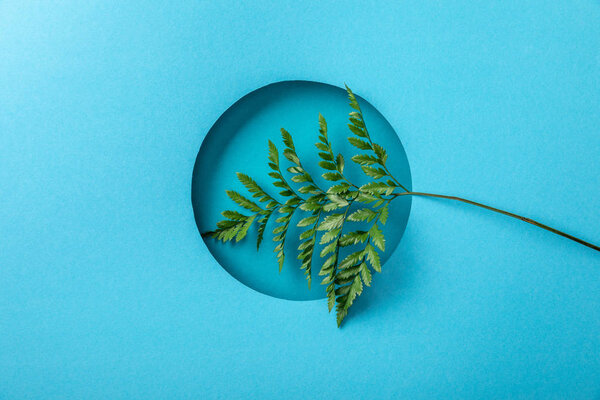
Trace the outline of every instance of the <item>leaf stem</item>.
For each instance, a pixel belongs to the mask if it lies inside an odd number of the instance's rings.
[[[410,192],[408,189],[401,184],[400,183],[390,172],[385,164],[383,164],[383,167],[386,172],[391,179],[401,188],[406,192]]]
[[[340,174],[342,177],[349,185],[355,187],[353,188],[361,189],[358,186],[351,182],[346,178],[344,174],[340,173]]]
[[[439,198],[458,201],[476,206],[523,221],[571,240],[597,251],[600,251],[600,247],[585,241],[581,239],[551,227],[529,218],[503,210],[463,198],[455,196],[418,192],[412,192],[409,191],[405,192],[392,194],[392,196],[397,197],[406,195]]]

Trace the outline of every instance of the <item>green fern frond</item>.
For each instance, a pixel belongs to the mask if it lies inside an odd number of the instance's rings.
[[[312,276],[311,278],[313,257],[316,242],[317,230],[323,210],[323,208],[314,211],[312,216],[303,219],[296,225],[299,227],[309,227],[300,235],[300,239],[303,240],[298,247],[299,254],[297,259],[301,260],[301,269],[303,270],[306,277],[309,289],[311,288]]]
[[[336,309],[338,327],[347,315],[350,307],[363,290],[362,282],[369,287],[372,280],[372,274],[367,261],[376,272],[381,272],[380,257],[376,249],[385,251],[385,238],[378,224],[384,224],[389,212],[388,208],[389,200],[384,205],[376,210],[368,208],[362,208],[349,215],[347,220],[354,222],[372,222],[371,228],[367,231],[356,231],[348,233],[342,236],[340,246],[347,245],[353,246],[366,242],[364,248],[353,252],[346,256],[339,264],[335,274],[334,281],[337,286],[336,291]]]
[[[362,111],[356,97],[349,87],[346,84],[346,89],[348,96],[350,106],[355,110],[349,113],[349,118],[350,124],[348,124],[349,130],[357,137],[349,137],[348,140],[354,146],[362,150],[371,150],[375,155],[375,157],[364,155],[358,155],[352,158],[354,162],[362,166],[363,170],[367,176],[377,179],[388,176],[394,184],[399,187],[408,192],[408,190],[402,185],[396,179],[390,172],[386,165],[387,157],[387,153],[383,147],[378,144],[373,142],[367,128]],[[375,163],[380,164],[382,168],[373,169],[365,166]]]
[[[268,222],[273,212],[273,208],[269,212],[260,218],[258,224],[257,245],[257,251],[258,251],[262,242],[265,230]]]
[[[259,213],[265,211],[255,203],[245,197],[237,192],[236,191],[228,190],[226,192],[229,197],[232,200],[240,206],[248,210]]]
[[[238,172],[237,176],[240,181],[246,188],[250,193],[252,193],[254,198],[258,198],[260,202],[270,202],[267,204],[267,208],[273,208],[280,203],[266,193],[253,179],[247,175]]]
[[[279,194],[287,200],[283,203],[279,202],[260,187],[256,182],[246,175],[239,173],[238,178],[250,193],[262,203],[266,203],[265,209],[235,191],[227,191],[227,195],[241,207],[254,213],[249,215],[229,210],[222,213],[226,219],[218,222],[215,230],[202,234],[223,242],[243,240],[254,221],[258,220],[257,250],[260,245],[269,220],[276,211],[278,216],[273,232],[280,272],[285,258],[284,247],[293,215],[298,210],[311,213],[296,224],[301,230],[298,256],[310,287],[312,263],[317,242],[317,234],[322,233],[318,242],[323,247],[319,254],[322,261],[318,275],[323,277],[321,284],[326,285],[327,302],[330,313],[335,305],[337,325],[341,326],[350,308],[362,293],[365,286],[370,286],[372,279],[372,271],[381,272],[381,260],[380,253],[385,251],[386,241],[382,227],[388,220],[390,202],[401,195],[419,195],[460,201],[517,218],[570,239],[599,251],[599,247],[527,218],[457,197],[424,193],[409,192],[391,173],[387,167],[388,153],[383,147],[372,141],[359,103],[350,88],[346,86],[350,108],[348,127],[352,134],[347,140],[355,147],[366,152],[354,155],[351,159],[357,164],[371,181],[359,187],[348,180],[344,174],[345,164],[342,154],[335,155],[328,137],[327,120],[319,113],[319,141],[315,144],[320,160],[318,164],[324,171],[321,177],[333,183],[325,190],[321,189],[302,165],[290,133],[281,128],[282,139],[285,146],[283,155],[292,165],[285,170],[291,175],[291,181],[302,185],[297,192],[289,185],[282,172],[277,147],[269,140],[269,176],[274,179],[273,185],[281,190]],[[347,221],[371,224],[368,230],[354,230],[343,232]],[[340,260],[340,248],[348,249],[350,253]],[[350,213],[354,201],[361,206]],[[404,192],[397,192],[400,187]]]
[[[273,230],[274,237],[273,240],[278,243],[274,250],[275,253],[277,253],[277,259],[279,267],[279,271],[281,272],[285,258],[285,253],[284,248],[289,226],[296,207],[292,207],[292,209],[288,212],[283,212],[284,215],[276,219],[276,222],[280,224],[275,228]],[[282,212],[281,209],[278,211]]]
[[[216,230],[205,233],[204,235],[211,237],[223,242],[227,242],[232,240],[239,241],[245,237],[250,227],[258,215],[247,216],[231,211],[226,211],[222,213],[228,219],[218,222]]]
[[[395,190],[401,186],[391,175],[386,167],[387,151],[371,140],[358,102],[351,90],[347,88],[350,104],[353,110],[349,117],[349,128],[353,135],[347,139],[351,144],[361,150],[369,151],[369,154],[356,154],[351,158],[372,181],[360,187],[352,183],[345,175],[345,160],[342,154],[335,154],[329,140],[327,123],[324,117],[319,113],[319,132],[317,146],[319,159],[318,166],[323,169],[322,176],[326,181],[333,182],[325,190],[320,187],[303,165],[297,151],[291,134],[282,127],[281,135],[284,146],[282,154],[290,164],[285,170],[291,182],[300,185],[296,191],[284,176],[278,149],[272,141],[268,141],[268,164],[271,170],[268,174],[285,201],[281,202],[269,194],[252,178],[242,173],[237,174],[239,180],[252,195],[263,207],[235,191],[227,191],[227,195],[242,208],[254,214],[248,215],[235,211],[223,211],[225,220],[218,222],[216,230],[204,234],[224,242],[243,239],[255,221],[258,227],[257,249],[259,249],[268,223],[274,214],[273,241],[277,243],[274,250],[281,271],[286,256],[285,249],[286,240],[290,233],[291,220],[297,211],[306,213],[297,224],[299,241],[298,256],[310,289],[312,271],[317,245],[323,246],[318,255],[322,262],[318,274],[322,279],[321,284],[326,285],[327,302],[329,311],[336,307],[337,322],[339,327],[355,300],[372,281],[372,271],[381,272],[380,252],[385,251],[385,237],[380,226],[385,224],[389,215],[389,202],[395,198]],[[344,231],[346,221],[372,224],[369,229]],[[341,258],[339,253],[342,248],[351,250],[349,254]],[[352,210],[352,206],[355,201],[362,206]]]

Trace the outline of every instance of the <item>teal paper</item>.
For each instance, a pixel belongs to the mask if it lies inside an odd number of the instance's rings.
[[[0,399],[594,399],[600,398],[600,260],[599,253],[521,222],[461,204],[414,198],[408,224],[399,246],[340,330],[322,301],[289,301],[260,294],[237,281],[218,265],[199,236],[191,204],[192,170],[203,138],[222,113],[239,98],[260,87],[283,80],[310,80],[341,86],[346,82],[385,116],[403,143],[410,164],[413,189],[459,195],[523,214],[595,243],[600,242],[600,2],[595,0],[553,1],[346,1],[342,2],[192,1],[85,1],[37,2],[3,0],[0,7]]]

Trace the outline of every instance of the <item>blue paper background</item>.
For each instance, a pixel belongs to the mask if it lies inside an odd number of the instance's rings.
[[[322,301],[296,302],[267,297],[238,283],[214,261],[196,231],[190,200],[191,172],[202,138],[222,112],[245,93],[276,80],[305,79],[352,86],[381,111],[401,137],[410,162],[414,189],[461,195],[526,214],[594,242],[600,241],[599,215],[600,93],[600,2],[588,0],[567,2],[330,2],[46,2],[2,1],[0,14],[0,399],[135,398],[599,398],[600,386],[600,256],[596,252],[514,220],[450,202],[415,199],[407,229],[396,252],[343,330],[337,330]]]

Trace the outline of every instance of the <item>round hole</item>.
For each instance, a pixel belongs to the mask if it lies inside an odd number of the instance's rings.
[[[314,144],[318,141],[318,114],[322,114],[327,121],[329,138],[335,153],[341,153],[345,159],[345,174],[353,183],[360,185],[369,182],[371,178],[366,177],[359,166],[351,161],[351,157],[361,151],[349,144],[347,138],[352,135],[348,127],[348,114],[351,110],[345,90],[328,84],[306,81],[285,81],[268,85],[246,95],[225,111],[208,132],[199,150],[192,177],[192,202],[196,223],[201,233],[213,230],[217,222],[223,219],[221,212],[225,210],[245,211],[227,197],[225,190],[234,190],[250,198],[251,196],[237,179],[236,172],[242,172],[252,177],[263,189],[281,201],[280,189],[273,186],[267,159],[269,139],[277,146],[280,153],[284,149],[279,128],[284,128],[292,134],[297,152],[304,167],[324,190],[335,183],[322,180],[317,149]],[[256,247],[257,229],[254,225],[246,237],[238,243],[223,243],[209,237],[204,239],[208,249],[222,267],[241,283],[262,293],[279,298],[294,300],[311,300],[325,297],[325,286],[320,285],[321,278],[318,274],[322,260],[319,256],[319,247],[315,251],[312,270],[312,286],[310,290],[297,258],[300,228],[296,228],[296,221],[311,214],[299,210],[294,216],[285,244],[286,259],[282,271],[278,270],[272,231],[276,225],[272,217],[268,223],[260,249]],[[392,174],[407,188],[411,189],[411,174],[405,151],[395,131],[382,115],[365,100],[357,96],[372,140],[384,147],[389,155],[387,165]],[[382,255],[382,262],[387,261],[399,243],[407,223],[411,204],[410,195],[391,201],[388,221],[383,230],[386,238],[386,250]],[[288,161],[280,154],[282,167],[288,168]],[[359,223],[349,223],[353,229],[362,229]],[[291,183],[297,190],[299,185]]]

